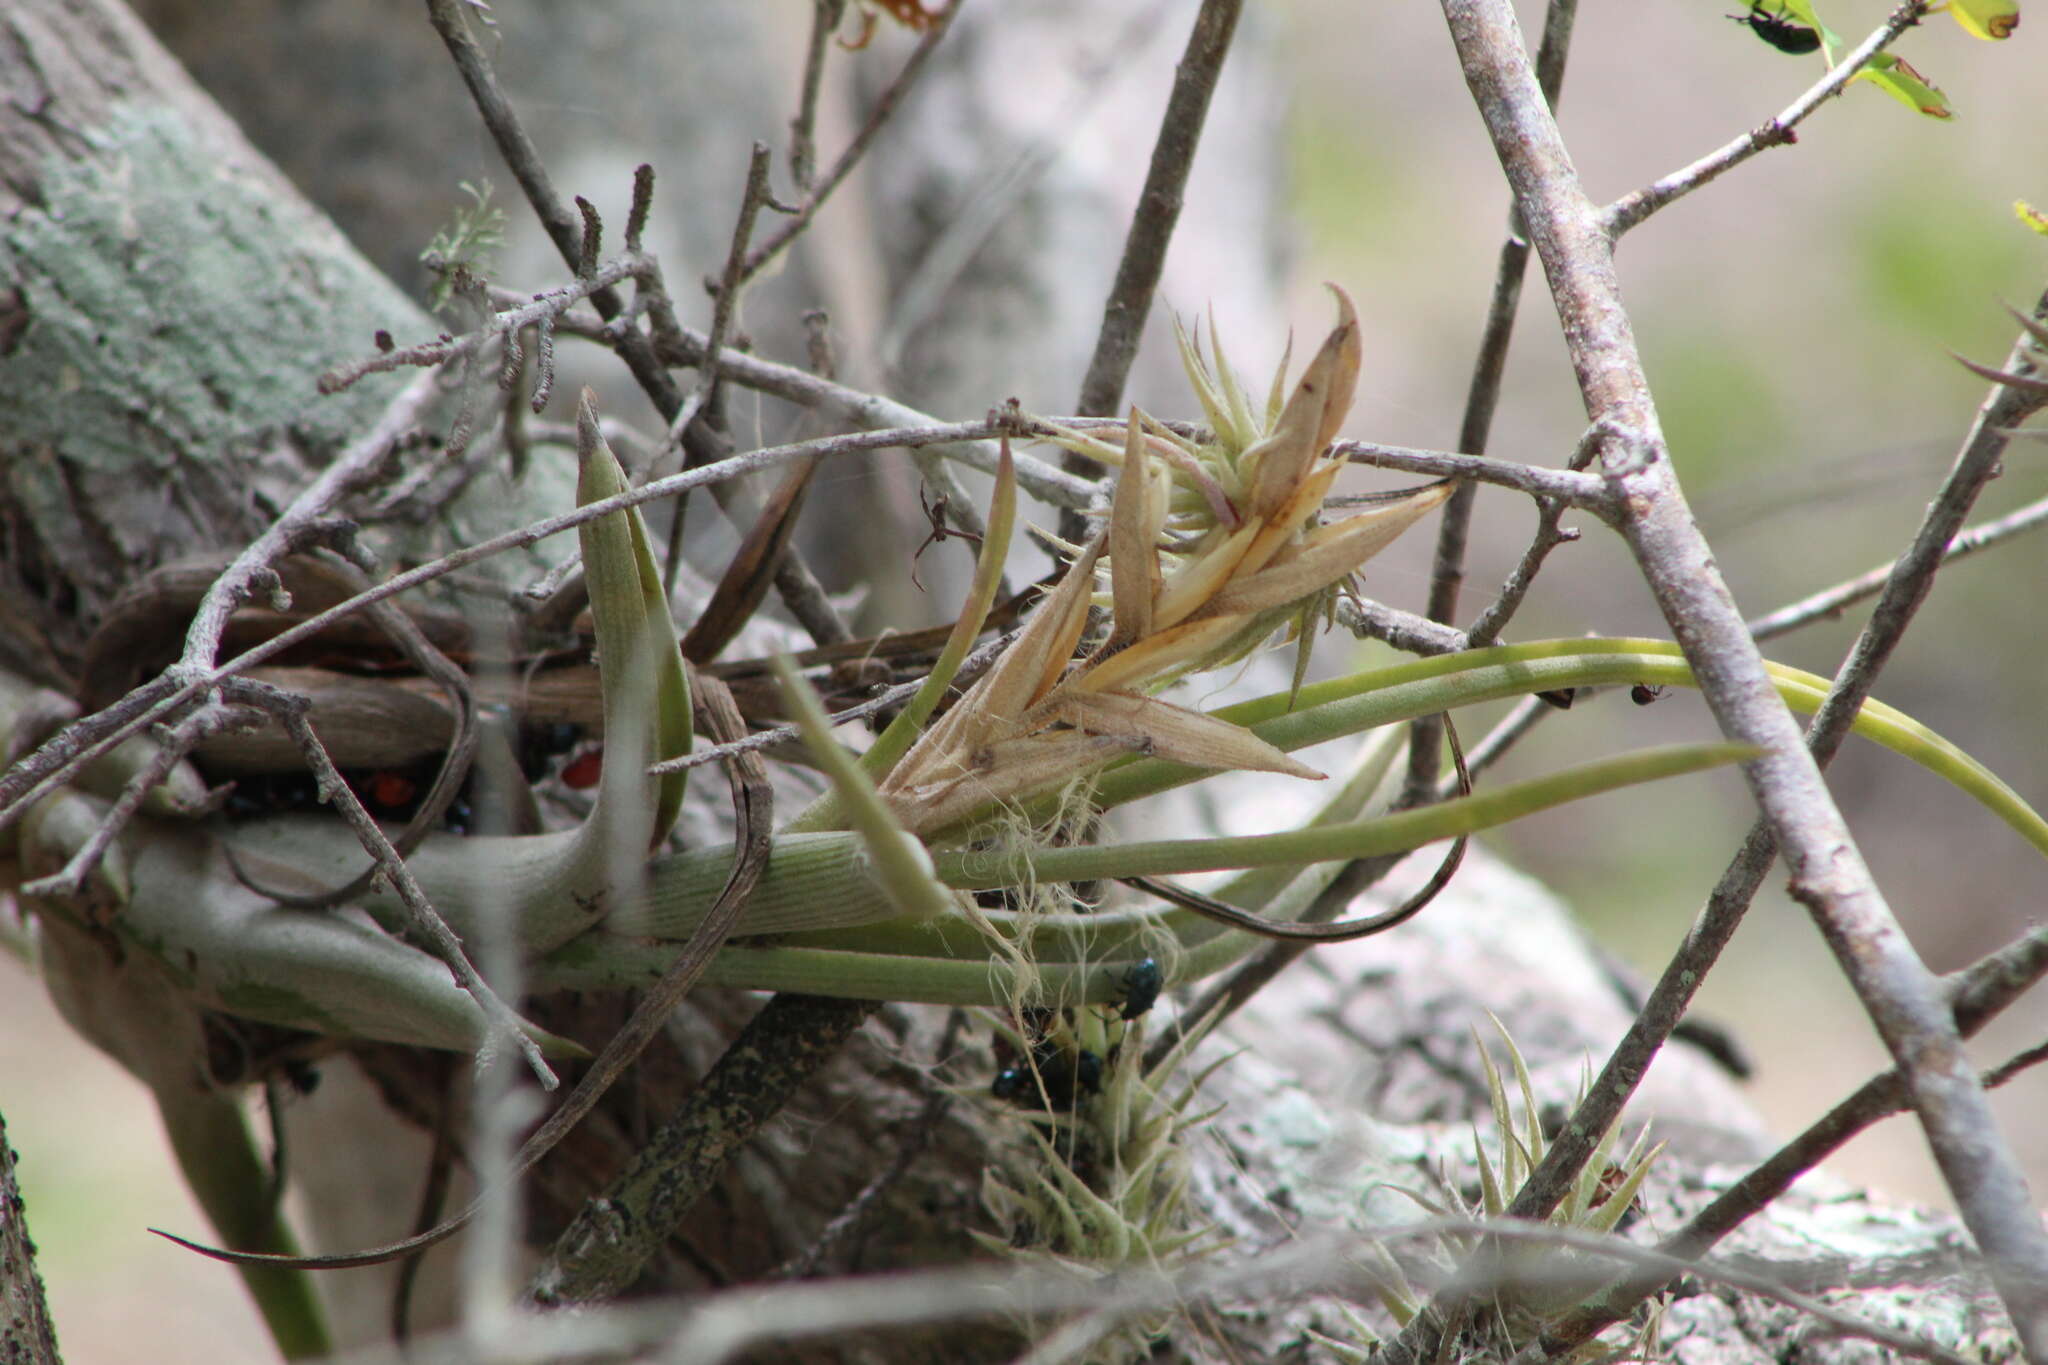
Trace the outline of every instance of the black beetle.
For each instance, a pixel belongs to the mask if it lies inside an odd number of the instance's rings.
[[[1053,1040],[1043,1040],[1033,1048],[1032,1064],[1016,1064],[999,1071],[990,1087],[992,1096],[1023,1108],[1071,1111],[1084,1096],[1098,1094],[1102,1084],[1103,1058],[1090,1051],[1069,1052]]]
[[[1791,22],[1783,10],[1773,13],[1766,11],[1762,0],[1754,0],[1747,14],[1725,16],[1749,27],[1759,38],[1780,51],[1792,55],[1804,55],[1815,51],[1822,45],[1818,30]]]
[[[1164,984],[1162,969],[1155,959],[1146,956],[1131,966],[1122,978],[1123,996],[1120,1011],[1121,1018],[1126,1021],[1133,1021],[1150,1010],[1157,1001]]]

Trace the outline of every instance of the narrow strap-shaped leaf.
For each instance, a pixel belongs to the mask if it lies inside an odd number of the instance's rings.
[[[934,878],[931,859],[921,843],[901,826],[864,771],[832,736],[830,721],[808,684],[786,658],[776,660],[776,671],[786,705],[802,731],[807,748],[833,783],[848,820],[869,853],[874,873],[901,912],[912,917],[931,917],[954,909],[951,895]]]

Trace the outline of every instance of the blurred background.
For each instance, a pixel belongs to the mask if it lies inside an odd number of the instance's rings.
[[[1897,49],[1950,95],[1958,116],[1942,124],[1859,86],[1802,126],[1797,145],[1768,153],[1629,234],[1619,260],[1635,326],[1686,490],[1744,609],[1755,615],[1890,559],[1913,529],[1986,388],[1947,353],[2000,364],[2015,332],[2000,304],[2029,305],[2048,283],[2048,243],[2014,221],[2014,199],[2048,202],[2048,100],[2033,26],[1994,46],[1936,15]],[[1214,306],[1236,364],[1262,377],[1277,360],[1285,326],[1313,338],[1329,326],[1325,279],[1349,289],[1367,323],[1367,366],[1348,435],[1441,449],[1453,445],[1505,221],[1507,195],[1434,6],[1295,0],[1250,12],[1246,40],[1269,45],[1280,81],[1220,104],[1219,136],[1278,136],[1263,172],[1285,183],[1284,308],[1242,300],[1274,262],[1232,267],[1227,248],[1248,187],[1198,164],[1176,253],[1207,252],[1162,301],[1185,315]],[[416,4],[162,3],[146,14],[262,145],[389,270],[417,289],[416,253],[459,201],[456,181],[488,173],[515,219],[521,212]],[[156,1319],[161,1362],[261,1359],[260,1333],[232,1275],[132,1232],[143,1225],[201,1226],[161,1148],[147,1095],[63,1027],[19,964],[0,957],[0,1089],[59,1323],[73,1360],[113,1359],[140,1316]],[[1822,73],[1818,59],[1783,56],[1722,15],[1728,0],[1585,0],[1562,99],[1562,126],[1590,193],[1604,201],[1689,162],[1775,113]],[[2038,807],[2048,803],[2048,734],[2038,722],[2048,542],[2021,539],[1947,570],[1877,692],[1986,761]],[[1567,895],[1601,939],[1648,975],[1661,967],[1751,819],[1740,781],[1722,774],[1522,822],[1491,842]],[[1935,969],[1960,967],[2034,924],[2042,914],[2039,855],[1965,798],[1893,755],[1852,740],[1830,778],[1892,904]],[[600,74],[646,35],[593,7],[499,7],[506,80],[537,129],[614,151],[556,167],[565,191],[619,200],[635,160],[653,159],[671,195],[693,192],[670,158],[725,157],[703,174],[719,207],[668,274],[678,284],[721,252],[746,137],[663,127],[658,86],[547,75],[572,46]],[[1761,1067],[1751,1094],[1781,1132],[1802,1126],[1885,1064],[1882,1049],[1781,877],[1773,879],[1698,1006],[1738,1031]],[[1139,42],[1104,25],[1072,30],[1073,65],[1099,74],[1100,95],[1074,104],[1040,96],[1043,49],[1011,59],[1018,137],[1085,156],[1099,119],[1135,119],[1148,142],[1158,106],[1119,107],[1119,70],[1170,70],[1195,5],[1133,5]],[[1667,633],[1619,542],[1593,528],[1554,557],[1509,637]],[[1584,421],[1540,275],[1531,272],[1490,454],[1559,464]],[[811,8],[797,0],[756,7],[704,0],[656,44],[764,43],[788,88],[730,91],[737,125],[781,145]],[[1550,719],[1507,766],[1511,777],[1625,747],[1711,734],[1696,696],[1676,693],[1645,709],[1608,694]],[[1897,1119],[1851,1145],[1835,1169],[1904,1199],[1945,1202],[1915,1128]],[[1519,498],[1482,491],[1463,613],[1476,614],[1522,550],[1534,514]],[[756,332],[759,350],[794,360],[795,314],[814,295],[858,315],[839,260],[826,251],[791,266]],[[870,53],[836,55],[821,143],[828,160],[845,138],[857,86],[893,69],[904,43],[885,31]],[[2025,1077],[1999,1097],[2008,1135],[2026,1151],[2037,1192],[2048,1186],[2043,1083]],[[1831,674],[1863,618],[1857,610],[1769,645],[1772,658]],[[1375,562],[1368,589],[1396,605],[1420,608],[1432,530]],[[2048,448],[2021,442],[1973,521],[2048,494]],[[990,374],[984,407],[1015,391],[1044,411],[1070,407],[1080,368],[1063,359],[1042,379]],[[2027,1000],[1974,1045],[1986,1065],[2039,1038],[2047,1009]],[[1825,15],[1852,42],[1886,15],[1880,0],[1832,0]],[[301,71],[338,72],[340,102],[309,117]],[[1186,393],[1157,377],[1135,395],[1164,415],[1189,415]],[[507,281],[545,283],[560,267],[537,253],[508,262]],[[1077,243],[1077,268],[1108,276],[1118,241]],[[894,188],[857,177],[849,192],[886,223]],[[914,477],[892,486],[898,537],[918,521]],[[1171,376],[1171,347],[1157,316],[1147,349]],[[1379,656],[1330,647],[1323,662],[1353,668]]]

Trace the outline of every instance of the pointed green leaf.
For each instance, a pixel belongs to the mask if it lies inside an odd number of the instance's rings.
[[[687,776],[681,772],[648,779],[644,769],[651,763],[687,754],[692,742],[692,714],[688,683],[659,570],[638,508],[628,508],[583,524],[579,537],[596,634],[607,753],[592,821],[617,819],[625,812],[652,805],[645,848],[658,845],[679,815]],[[579,506],[601,501],[627,490],[625,475],[600,431],[592,390],[584,388],[578,410]]]

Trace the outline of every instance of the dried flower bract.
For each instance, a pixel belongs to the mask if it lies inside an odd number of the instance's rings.
[[[1349,298],[1335,289],[1340,319],[1283,404],[1285,362],[1259,420],[1219,353],[1213,373],[1183,331],[1183,362],[1214,433],[1207,442],[1188,441],[1133,409],[1122,448],[1062,428],[1061,444],[1120,469],[1107,526],[1076,553],[1068,571],[997,665],[915,745],[880,787],[908,829],[924,835],[951,826],[983,807],[1058,786],[1125,753],[1143,753],[1196,766],[1322,776],[1243,728],[1150,695],[1183,675],[1236,662],[1286,626],[1306,646],[1316,619],[1329,613],[1339,588],[1370,558],[1449,495],[1448,485],[1434,486],[1326,526],[1318,518],[1343,462],[1324,457],[1350,407],[1360,367],[1359,322]],[[1107,639],[1084,659],[1072,663],[1106,566],[1112,624]]]

